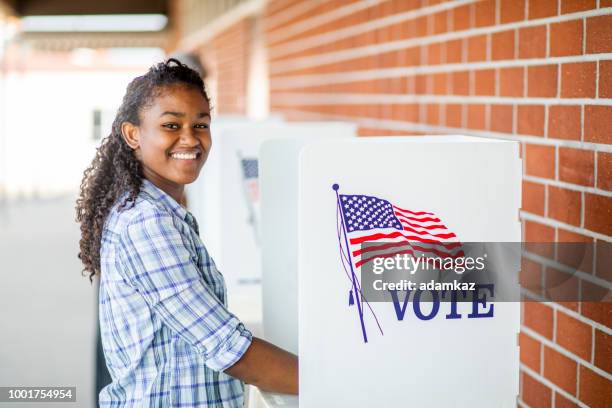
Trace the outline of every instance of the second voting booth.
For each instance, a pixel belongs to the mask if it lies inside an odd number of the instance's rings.
[[[425,245],[436,240],[450,251],[462,242],[520,242],[521,163],[518,143],[462,136],[435,136],[400,138],[364,138],[310,142],[270,140],[263,145],[261,155],[264,334],[267,339],[300,355],[300,408],[328,406],[341,407],[508,407],[515,406],[518,392],[520,309],[518,301],[494,301],[493,292],[481,292],[474,301],[457,303],[429,301],[413,291],[410,298],[374,302],[365,297],[361,269],[372,263],[375,253],[360,244],[373,240],[379,248],[391,248],[412,241]],[[269,406],[291,406],[297,399],[267,398]],[[506,280],[518,286],[512,273]]]

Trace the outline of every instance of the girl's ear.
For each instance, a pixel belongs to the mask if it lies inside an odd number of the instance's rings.
[[[121,126],[121,130],[123,138],[128,145],[135,150],[139,147],[139,131],[138,127],[133,124],[129,122],[123,122]]]

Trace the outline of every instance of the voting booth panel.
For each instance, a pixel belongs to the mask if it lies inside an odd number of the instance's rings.
[[[198,221],[202,238],[210,254],[217,260],[215,255],[221,253],[220,234],[222,222],[219,216],[222,204],[220,198],[222,188],[221,181],[221,175],[223,171],[223,161],[219,158],[223,149],[222,140],[223,134],[229,131],[237,131],[247,133],[253,128],[274,125],[279,125],[283,123],[282,117],[275,116],[261,121],[254,121],[242,116],[225,115],[214,118],[211,127],[212,147],[210,153],[198,179],[193,183],[187,186],[186,191],[189,208]],[[236,165],[235,160],[231,162]]]
[[[202,238],[219,269],[223,273],[228,289],[230,306],[244,299],[248,302],[255,298],[260,298],[261,264],[260,236],[261,232],[259,162],[259,150],[262,142],[274,138],[285,138],[302,140],[352,137],[356,136],[356,126],[348,123],[330,122],[283,123],[276,121],[269,122],[245,122],[213,124],[213,145],[210,155],[199,179],[190,186],[189,199],[194,199],[193,212],[199,222]]]
[[[369,233],[368,239],[378,239],[376,233],[391,231],[376,224],[398,222],[399,217],[409,223],[434,223],[448,232],[440,237],[452,237],[461,242],[519,242],[521,238],[519,217],[521,174],[518,143],[458,136],[400,138],[375,138],[322,142],[305,146],[301,152],[298,187],[298,329],[300,364],[300,406],[304,408],[325,406],[344,407],[393,407],[397,406],[462,407],[515,407],[518,390],[519,359],[517,339],[520,328],[520,304],[516,302],[421,302],[416,293],[406,302],[368,302],[357,296],[361,292],[356,256],[360,249],[352,245],[356,233]],[[400,237],[405,231],[392,230],[390,237]],[[357,213],[369,213],[368,221],[361,219]]]
[[[260,152],[261,174],[261,214],[262,226],[261,230],[263,321],[263,328],[265,339],[282,348],[298,354],[298,326],[297,275],[298,265],[297,257],[298,219],[297,207],[298,187],[299,153],[306,143],[320,141],[320,138],[293,138],[291,139],[272,139],[263,143]]]

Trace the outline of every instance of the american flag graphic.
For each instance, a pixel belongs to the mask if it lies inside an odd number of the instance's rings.
[[[394,257],[399,254],[406,254],[416,257],[420,255],[431,257],[459,257],[464,256],[461,244],[456,235],[446,227],[438,216],[428,211],[415,211],[402,208],[393,204],[387,200],[373,196],[364,195],[340,194],[338,183],[331,186],[336,193],[337,209],[337,231],[342,265],[351,285],[349,293],[349,307],[356,303],[358,311],[364,342],[368,342],[364,320],[365,306],[369,309],[381,333],[383,333],[375,313],[363,295],[357,272],[361,266],[378,258]]]
[[[258,159],[254,158],[241,158],[241,164],[243,180],[247,194],[249,200],[254,204],[259,201],[259,190],[258,167]]]
[[[248,223],[252,226],[255,242],[259,246],[258,220],[259,222],[259,207],[260,195],[259,182],[258,159],[255,157],[244,157],[239,149],[236,153],[239,161],[240,171],[242,177],[243,193],[248,212]]]
[[[392,257],[398,254],[405,254],[416,256],[421,253],[443,257],[453,257],[462,256],[461,244],[454,233],[450,231],[434,213],[423,211],[413,211],[401,208],[392,204],[387,200],[371,196],[361,195],[347,195],[341,194],[339,197],[340,207],[346,227],[351,257],[356,268],[376,258],[383,258]],[[371,244],[365,248],[361,245],[367,242]]]

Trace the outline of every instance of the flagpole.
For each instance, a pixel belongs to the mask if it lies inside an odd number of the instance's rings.
[[[347,252],[349,259],[349,265],[350,263],[352,281],[353,291],[355,295],[359,314],[361,327],[363,335],[364,341],[366,344],[368,341],[366,332],[361,304],[361,293],[357,289],[356,281],[357,279],[354,270],[352,261],[352,257],[350,253],[350,248],[348,243],[346,226],[344,216],[342,209],[338,191],[340,186],[337,184],[333,184],[332,189],[336,192],[338,210],[340,210],[340,214],[342,222],[342,226],[344,234],[344,239]]]

